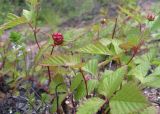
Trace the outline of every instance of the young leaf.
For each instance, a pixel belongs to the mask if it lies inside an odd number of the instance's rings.
[[[111,113],[114,114],[129,114],[138,112],[144,109],[148,104],[148,103],[145,97],[141,94],[140,90],[136,87],[136,85],[129,83],[125,85],[124,85],[120,91],[118,91],[116,95],[112,98],[111,99],[109,104],[111,109]]]
[[[98,42],[97,42],[93,44],[90,44],[81,48],[76,51],[84,53],[97,54],[110,55],[111,55],[111,53],[107,47],[108,46],[105,46]]]
[[[92,59],[94,60],[90,60],[83,68],[82,66],[82,70],[83,70],[90,73],[94,76],[97,76],[98,68],[98,63],[97,59]]]
[[[29,11],[24,9],[23,12],[23,16],[25,16],[25,17],[29,23],[30,20],[31,22],[31,20],[33,16],[33,11]]]
[[[110,98],[113,94],[118,88],[122,82],[125,74],[126,72],[126,67],[122,67],[120,68],[114,72],[107,76],[101,81],[103,82],[99,84],[99,88],[98,89],[99,93],[107,97],[108,98]]]
[[[95,114],[98,110],[103,104],[105,101],[99,98],[92,98],[88,100],[83,104],[79,106],[81,107],[78,108],[77,114]]]

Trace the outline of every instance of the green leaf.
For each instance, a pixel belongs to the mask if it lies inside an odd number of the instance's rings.
[[[104,102],[105,101],[99,98],[90,98],[92,99],[88,99],[84,104],[80,105],[80,107],[78,109],[77,114],[95,114],[102,105],[103,105]]]
[[[151,26],[151,31],[154,31],[159,29],[160,27],[160,16],[158,16],[158,17],[153,23]]]
[[[98,80],[90,80],[87,82],[88,88],[88,93],[94,92],[92,91],[97,88],[99,83]]]
[[[26,1],[32,5],[30,6],[36,6],[38,4],[38,0],[28,0]]]
[[[78,88],[78,86],[82,83],[83,79],[82,75],[81,74],[77,74],[73,79],[71,83],[71,87],[70,88],[72,92],[77,88]]]
[[[126,31],[127,35],[126,33],[127,37],[127,42],[131,43],[131,45],[137,45],[140,41],[140,34],[141,34],[139,30],[139,28],[131,28]]]
[[[139,112],[139,111],[145,109],[148,104],[147,100],[146,99],[141,93],[139,89],[138,90],[137,86],[131,83],[127,83],[129,84],[124,85],[121,90],[116,93],[116,95],[112,98],[111,99],[109,104],[111,109],[111,113],[114,114],[129,114]]]
[[[93,54],[97,54],[110,55],[111,53],[107,47],[107,46],[102,45],[100,42],[95,42],[97,43],[90,44],[81,48],[77,50],[78,52],[87,53]]]
[[[57,110],[57,102],[58,102],[58,106],[59,108],[66,97],[68,95],[64,94],[59,94],[58,100],[56,99],[58,98],[55,98],[53,103],[51,109],[52,114],[54,114]]]
[[[156,88],[160,88],[160,75],[158,76],[147,76],[147,77],[143,79],[142,83],[147,86]]]
[[[80,55],[53,55],[55,56],[51,56],[42,61],[42,65],[45,66],[74,66],[81,63],[81,60]]]
[[[119,46],[122,42],[120,40],[114,39],[112,40],[112,44],[114,47],[115,53],[118,54],[122,52],[123,51]]]
[[[155,108],[157,107],[151,106],[149,107],[148,107],[141,112],[139,113],[142,114],[158,114],[158,110]]]
[[[156,88],[160,88],[160,67],[157,67],[153,72],[153,73],[147,76],[143,79],[142,83],[147,86]]]
[[[23,24],[27,22],[27,19],[24,17],[14,17],[13,19],[4,24],[0,26],[0,31],[3,31],[10,28],[14,27],[18,25]]]
[[[81,81],[81,83],[79,85],[76,89],[74,93],[75,99],[78,100],[79,100],[85,96],[86,96],[86,89],[84,81]]]
[[[61,75],[56,75],[56,76],[54,76],[53,81],[52,80],[49,87],[49,89],[51,93],[55,93],[55,90],[57,86],[59,87],[57,88],[57,92],[66,92],[66,85],[64,84],[64,78]],[[59,84],[61,84],[60,86]],[[58,85],[59,85],[59,86]]]
[[[111,44],[111,40],[110,39],[102,38],[104,39],[100,39],[99,41],[102,45],[107,46],[110,44]]]
[[[19,42],[21,38],[21,34],[17,32],[11,32],[9,37],[11,41],[11,42],[18,43]]]
[[[90,73],[94,76],[97,76],[98,68],[98,63],[97,59],[92,59],[94,60],[90,60],[88,63],[87,62],[83,68],[82,66],[82,70],[83,70]]]
[[[108,98],[110,98],[113,94],[119,87],[123,80],[124,76],[126,72],[127,67],[126,69],[126,67],[122,67],[118,69],[112,73],[110,75],[106,76],[107,77],[103,79],[102,82],[101,81],[98,89],[99,93],[107,97]]]
[[[137,14],[139,13],[135,14],[131,13],[129,10],[123,7],[119,7],[120,11],[126,14],[131,17],[139,23],[143,20],[141,16],[140,18],[140,15]]]
[[[8,13],[7,18],[7,22],[11,21],[17,18],[18,18],[18,16],[12,13]]]
[[[128,75],[133,75],[142,82],[144,81],[144,79],[147,74],[149,69],[150,69],[150,64],[148,62],[144,62],[138,65],[129,72]]]
[[[37,54],[36,55],[34,59],[34,64],[37,64],[40,60],[43,55],[48,49],[50,45],[51,44],[47,43],[42,46],[41,47]]]
[[[149,63],[156,57],[157,51],[155,48],[154,49],[150,49],[149,52],[141,56],[137,56],[134,60],[135,63],[138,64],[145,63],[143,62]]]
[[[31,21],[32,17],[33,19],[33,11],[29,11],[24,9],[23,12],[23,16],[25,16],[25,18],[26,18],[28,22]]]

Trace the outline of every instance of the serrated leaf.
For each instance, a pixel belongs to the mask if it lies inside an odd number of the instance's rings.
[[[145,76],[142,82],[143,84],[150,87],[159,88],[160,86],[160,67],[157,67],[153,72],[153,73],[147,76]]]
[[[18,16],[12,13],[8,13],[7,18],[7,20],[8,22],[13,20],[17,18],[18,18]]]
[[[85,95],[86,97],[86,89],[84,81],[81,81],[81,82],[76,89],[74,93],[75,99],[78,100],[82,99]]]
[[[112,97],[109,104],[111,109],[111,114],[129,114],[138,112],[143,109],[148,105],[148,103],[145,97],[141,94],[140,90],[136,87],[136,85],[129,83],[127,84],[125,84],[120,91],[119,90],[116,94],[113,98]]]
[[[51,82],[49,87],[49,89],[51,93],[55,93],[55,90],[57,86],[59,87],[57,88],[57,92],[66,92],[66,85],[64,84],[64,78],[62,77],[62,75],[56,75],[56,76],[54,76],[53,80]],[[58,85],[59,85],[59,86]]]
[[[100,39],[99,41],[102,45],[107,46],[110,44],[111,44],[111,40],[110,39],[102,38],[104,39]]]
[[[77,88],[78,88],[78,86],[82,83],[83,79],[82,75],[81,74],[77,74],[73,79],[71,83],[71,87],[70,88],[72,92]]]
[[[152,106],[148,107],[139,113],[142,114],[158,114],[158,110],[155,108],[157,107]]]
[[[147,75],[148,71],[150,68],[150,64],[146,62],[144,62],[138,65],[129,72],[128,75],[133,75],[142,82],[143,82],[146,75]]]
[[[123,80],[124,76],[126,72],[126,67],[122,67],[118,69],[112,73],[110,75],[106,76],[107,77],[103,79],[102,82],[101,81],[98,89],[99,93],[107,97],[108,98],[110,98],[113,94],[119,87]]]
[[[111,53],[107,47],[108,46],[105,46],[98,42],[95,43],[91,44],[90,44],[81,48],[77,50],[76,51],[84,53],[97,54],[110,55]]]
[[[122,52],[123,51],[119,46],[122,42],[120,40],[114,39],[112,40],[112,44],[114,47],[115,53],[118,54]]]
[[[83,68],[82,66],[82,70],[83,70],[90,73],[94,76],[97,76],[98,68],[98,63],[97,59],[92,59],[94,60],[90,60],[88,63],[87,62]]]
[[[76,66],[76,65],[81,63],[81,60],[80,55],[53,55],[55,56],[51,56],[42,61],[42,64],[40,65],[47,66]]]
[[[98,80],[90,80],[87,82],[88,88],[88,93],[94,92],[92,91],[97,88],[99,83]]]
[[[83,104],[79,106],[81,107],[78,108],[77,114],[95,114],[102,105],[103,105],[104,102],[105,101],[99,98],[92,98],[88,100]]]
[[[27,22],[27,19],[24,17],[16,17],[18,18],[14,18],[13,20],[6,23],[0,26],[0,31],[3,31],[10,28],[14,27],[18,25],[23,24]]]
[[[145,77],[141,83],[142,83],[147,86],[156,88],[160,88],[160,75],[158,76],[149,76]]]
[[[136,57],[134,60],[135,63],[138,64],[145,63],[143,62],[150,63],[156,56],[157,50],[155,49],[150,49],[149,52],[141,56]]]

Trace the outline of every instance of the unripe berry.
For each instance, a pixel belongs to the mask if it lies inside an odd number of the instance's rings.
[[[100,21],[103,26],[104,23],[105,25],[107,21],[106,20],[106,19],[103,19]]]
[[[149,13],[146,18],[149,20],[147,21],[154,21],[155,19],[155,15],[153,13]]]

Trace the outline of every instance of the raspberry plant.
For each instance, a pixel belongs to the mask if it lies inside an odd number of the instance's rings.
[[[1,71],[0,72],[1,77],[8,75],[11,81],[9,84],[13,94],[17,93],[17,88],[22,81],[31,81],[35,84],[36,88],[40,88],[43,89],[43,93],[39,93],[40,98],[43,102],[45,104],[50,107],[49,113],[55,113],[62,114],[60,113],[85,114],[137,114],[156,114],[156,108],[146,99],[141,90],[142,90],[146,87],[152,87],[159,88],[160,79],[159,77],[160,73],[159,60],[157,59],[158,51],[155,45],[151,45],[158,39],[156,39],[159,35],[155,33],[159,30],[160,16],[149,15],[145,16],[133,8],[119,6],[117,10],[119,11],[117,17],[113,19],[108,17],[96,23],[89,27],[76,30],[72,29],[65,32],[63,34],[55,31],[52,33],[44,33],[37,25],[38,15],[40,8],[40,4],[38,0],[27,0],[27,4],[29,5],[29,10],[24,9],[23,13],[20,17],[10,13],[8,16],[8,22],[0,26],[0,32],[2,33],[6,30],[21,24],[28,25],[37,45],[37,54],[33,57],[33,61],[29,66],[26,59],[30,53],[27,51],[27,47],[21,39],[24,36],[17,32],[12,32],[10,36],[10,40],[1,43],[0,56],[1,63],[0,66]],[[38,34],[45,35],[49,41],[42,45],[39,44],[38,39]],[[29,92],[30,100],[31,104],[34,104],[33,95]],[[14,45],[16,49],[9,49]],[[27,89],[31,86],[25,88]]]

